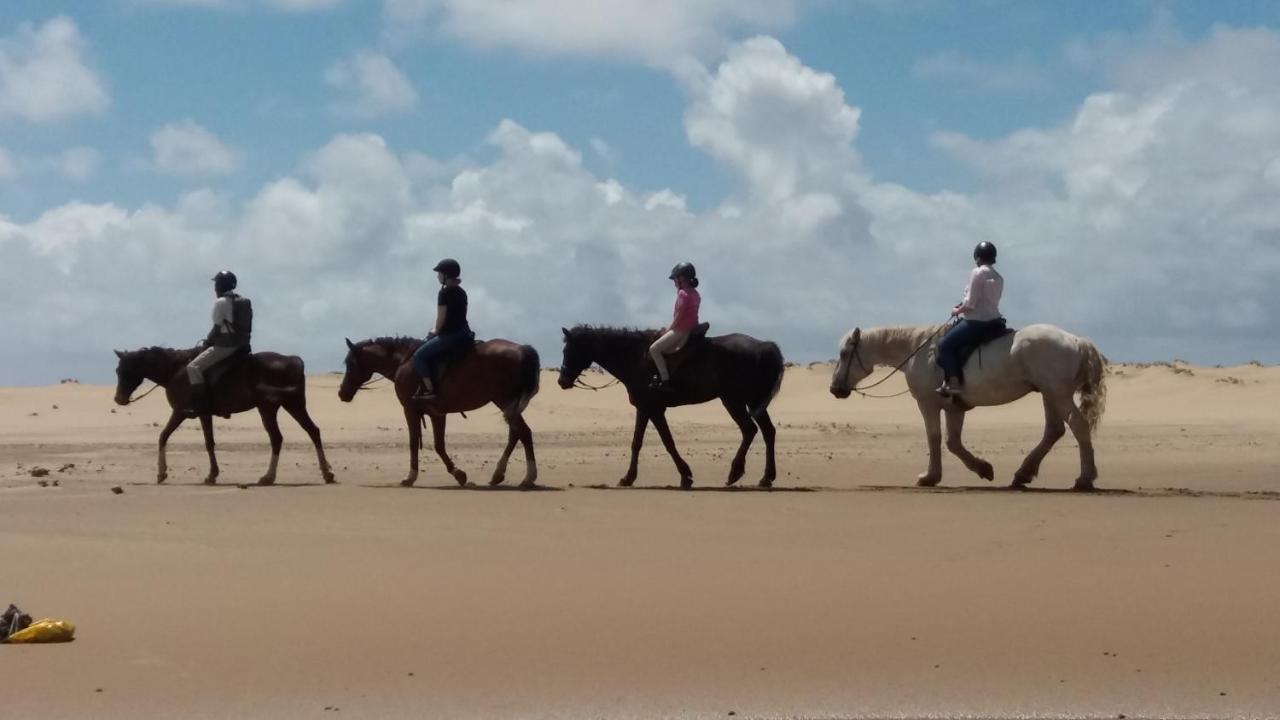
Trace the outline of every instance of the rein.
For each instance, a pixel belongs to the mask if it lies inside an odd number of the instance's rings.
[[[153,384],[152,388],[138,396],[133,398],[130,398],[127,404],[131,404],[144,398],[148,395],[155,391],[155,390],[161,386],[158,384]]]
[[[594,386],[587,383],[581,379],[581,376],[577,376],[574,381],[574,387],[596,391],[604,390],[620,383],[621,381],[615,377],[614,379],[600,386]]]
[[[887,399],[899,397],[910,392],[910,388],[892,395],[874,395],[866,393],[865,390],[874,388],[886,382],[896,374],[901,371],[903,367],[923,349],[928,346],[943,329],[949,326],[945,324],[937,329],[909,354],[886,376],[873,384],[852,388],[852,391],[866,398],[877,399]],[[869,374],[874,370],[866,367],[860,355],[859,348],[861,341],[860,337],[854,345],[853,355],[860,368]]]

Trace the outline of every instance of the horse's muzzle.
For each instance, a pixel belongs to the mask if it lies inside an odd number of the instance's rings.
[[[114,397],[114,402],[118,405],[123,406],[127,406],[131,400],[126,396],[122,396],[117,393]]]
[[[830,389],[831,394],[838,399],[846,399],[852,395],[852,391],[849,389],[832,386]]]
[[[565,377],[566,376],[561,375],[558,380],[558,384],[561,388],[566,390],[572,388],[574,384],[574,381]]]

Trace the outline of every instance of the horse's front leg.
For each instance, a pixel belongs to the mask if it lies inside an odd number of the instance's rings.
[[[923,487],[932,487],[938,485],[942,478],[941,459],[941,430],[940,409],[930,402],[918,400],[918,405],[924,421],[929,455],[928,469],[917,477],[917,485]]]
[[[467,474],[455,465],[447,452],[445,442],[445,432],[447,415],[438,415],[434,414],[430,416],[432,426],[434,443],[437,454],[444,464],[446,469],[459,485],[465,487],[467,480]]]
[[[1058,415],[1053,403],[1048,394],[1043,394],[1042,399],[1044,404],[1045,418],[1045,427],[1042,439],[1030,452],[1014,475],[1012,487],[1022,487],[1032,482],[1038,474],[1042,461],[1060,438],[1065,434],[1064,421]]]
[[[212,415],[205,413],[200,416],[203,434],[210,463],[209,473],[204,481],[205,484],[215,484],[220,471],[217,462],[215,452],[215,446]]]
[[[259,480],[259,485],[273,485],[276,479],[279,458],[282,447],[283,437],[279,427],[278,418],[278,412],[279,406],[272,404],[267,405],[259,405],[258,410],[265,429],[269,437],[271,448],[271,457],[268,470]]]
[[[169,438],[185,419],[185,414],[175,408],[166,424],[160,432],[158,446],[158,457],[157,484],[163,483],[167,478],[167,468],[166,449]]]
[[[966,411],[948,407],[946,411],[947,437],[947,448],[962,461],[967,468],[985,480],[990,481],[994,480],[994,471],[991,463],[975,456],[964,446],[961,438]]]
[[[679,454],[665,416],[665,408],[653,413],[652,421],[665,447],[676,466],[680,475],[680,484],[682,489],[690,489],[693,484],[693,476],[691,468]]]
[[[419,450],[422,440],[422,414],[416,408],[405,406],[404,411],[409,437],[410,460],[409,474],[400,484],[405,487],[413,486],[419,474]]]
[[[619,486],[628,487],[632,485],[638,476],[638,458],[643,445],[644,436],[650,419],[647,412],[637,406],[633,436],[631,444],[631,452],[628,470],[624,476],[619,482]]]

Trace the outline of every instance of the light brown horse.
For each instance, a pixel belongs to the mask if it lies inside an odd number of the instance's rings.
[[[277,420],[278,409],[284,408],[309,435],[315,447],[323,479],[328,484],[336,481],[325,456],[319,430],[306,409],[304,364],[300,357],[261,351],[243,358],[228,359],[224,375],[212,386],[207,409],[200,417],[210,468],[205,484],[215,483],[219,473],[214,447],[212,415],[227,416],[257,408],[271,442],[272,455],[267,473],[260,478],[259,484],[269,485],[275,482],[283,438]],[[183,410],[189,403],[190,385],[184,368],[200,352],[200,348],[180,349],[151,347],[133,351],[115,351],[118,359],[115,403],[128,406],[134,392],[146,379],[164,388],[172,412],[159,437],[157,483],[163,483],[167,477],[166,447],[169,437],[186,418]]]
[[[447,413],[473,411],[491,402],[501,410],[509,428],[508,440],[489,485],[500,485],[504,480],[509,459],[517,442],[524,445],[527,470],[519,487],[530,488],[536,484],[537,473],[531,429],[521,415],[540,386],[540,361],[537,351],[531,346],[496,338],[478,343],[463,356],[454,360],[442,381],[437,383],[435,396],[431,401],[414,400],[420,381],[410,359],[423,340],[409,337],[384,337],[355,343],[347,339],[348,352],[345,361],[345,374],[338,393],[342,402],[350,402],[376,373],[392,381],[403,409],[409,433],[410,472],[400,484],[407,487],[415,484],[419,471],[419,454],[425,417],[430,416],[435,449],[446,469],[461,487],[466,485],[467,473],[456,466],[446,450],[445,439]]]

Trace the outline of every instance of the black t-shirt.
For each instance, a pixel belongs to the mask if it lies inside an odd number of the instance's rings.
[[[440,331],[441,335],[463,331],[469,331],[469,326],[466,315],[468,304],[466,292],[459,286],[445,286],[439,292],[437,305],[446,307],[446,315],[444,324]]]

